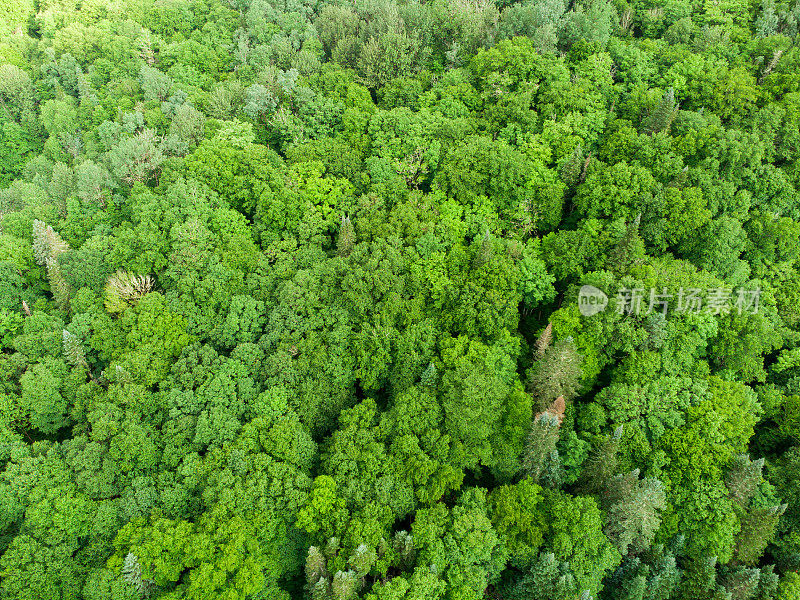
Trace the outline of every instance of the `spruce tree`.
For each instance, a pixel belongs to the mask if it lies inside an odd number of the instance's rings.
[[[585,159],[581,145],[579,143],[573,151],[569,159],[561,165],[560,173],[561,179],[566,183],[569,188],[574,188],[579,182]]]
[[[773,56],[769,63],[767,64],[759,78],[757,83],[761,84],[765,78],[770,74],[777,65],[784,51],[780,49],[773,52]]]
[[[575,578],[568,563],[558,560],[552,552],[542,552],[537,557],[527,573],[503,587],[501,597],[513,599],[560,600],[579,597]]]
[[[156,589],[155,583],[150,579],[143,579],[141,571],[141,566],[137,556],[129,552],[123,561],[122,572],[122,579],[133,586],[139,594],[141,598],[149,598]]]
[[[390,549],[390,545],[384,537],[381,537],[380,541],[377,548],[377,555],[378,559],[383,558]]]
[[[571,339],[560,340],[547,348],[542,358],[535,362],[529,371],[527,388],[533,395],[537,402],[537,410],[543,410],[560,396],[568,400],[574,397],[578,392],[582,371],[581,367],[582,359]]]
[[[723,568],[720,578],[721,585],[729,595],[731,600],[750,600],[754,595],[758,587],[761,573],[759,569],[755,568],[733,567]]]
[[[308,553],[305,568],[306,577],[308,586],[313,589],[320,579],[327,577],[326,560],[320,549],[316,546],[310,546]]]
[[[71,292],[71,288],[64,277],[59,264],[57,258],[53,257],[47,260],[46,267],[47,274],[54,300],[57,306],[64,310],[68,309]]]
[[[350,557],[348,562],[356,577],[361,578],[366,576],[377,560],[377,556],[375,550],[369,547],[365,544],[360,544]]]
[[[780,580],[778,574],[774,572],[774,565],[766,565],[760,569],[760,575],[758,589],[755,599],[758,600],[770,600],[777,597]]]
[[[742,508],[746,508],[757,489],[763,478],[762,471],[764,464],[763,458],[754,461],[746,454],[739,454],[732,460],[725,477],[725,484],[728,489],[731,499],[735,502]]]
[[[646,255],[644,243],[639,233],[641,214],[638,214],[636,218],[626,226],[626,232],[614,248],[609,254],[606,264],[607,268],[617,274],[625,274],[631,266],[641,263],[644,259]]]
[[[32,226],[32,232],[33,244],[32,246],[34,258],[39,265],[45,265],[47,260],[50,256],[50,249],[47,231],[47,227],[45,223],[39,220],[34,220]]]
[[[494,255],[494,248],[488,228],[482,238],[473,261],[474,268],[478,269],[490,263]]]
[[[401,569],[407,569],[413,564],[415,553],[414,546],[414,542],[412,534],[404,530],[396,532],[393,542],[393,549],[397,554]]]
[[[430,362],[429,364],[423,372],[420,379],[420,385],[431,388],[435,388],[437,384],[438,380],[438,373],[436,368],[433,362]]]
[[[463,61],[461,57],[461,45],[455,40],[449,44],[448,48],[445,52],[445,57],[449,70],[461,66]]]
[[[355,230],[348,216],[343,216],[340,228],[337,249],[339,256],[346,257],[350,255],[354,247],[356,239]]]
[[[535,355],[537,359],[541,359],[552,342],[552,323],[548,322],[548,324],[535,342]]]
[[[141,574],[141,568],[137,558],[134,554],[128,553],[123,561],[122,572],[123,579],[138,589],[140,587],[142,579]]]
[[[328,541],[324,550],[324,554],[328,561],[330,562],[334,560],[338,554],[340,547],[340,542],[339,538],[335,537],[331,537]]]
[[[357,584],[356,573],[351,570],[345,571],[337,571],[335,574],[331,583],[331,593],[333,600],[351,600],[355,595],[357,588]]]
[[[717,558],[713,556],[706,556],[687,561],[679,596],[682,600],[709,600],[713,595],[717,588],[716,579],[717,581]]]
[[[651,564],[650,573],[648,577],[648,591],[652,600],[666,600],[672,597],[680,584],[682,572],[677,563],[677,556],[684,545],[684,538],[679,535],[666,547],[662,544],[652,547],[646,554]]]
[[[39,220],[34,220],[32,225],[33,237],[33,254],[38,264],[45,266],[49,259],[53,259],[69,249],[69,246],[52,227]]]
[[[623,426],[619,426],[612,435],[599,441],[584,463],[581,475],[579,479],[579,486],[585,493],[597,493],[604,489],[607,483],[617,470],[617,454],[620,444]]]
[[[52,294],[57,306],[62,309],[68,309],[71,292],[70,287],[63,275],[57,258],[69,249],[69,246],[52,227],[39,220],[34,220],[32,225],[33,239],[33,251],[34,257],[38,264],[45,266]]]
[[[118,313],[123,311],[129,306],[135,305],[142,297],[151,292],[154,286],[153,278],[150,275],[138,276],[121,269],[108,278],[105,288],[105,306],[107,311],[111,313]]]
[[[779,520],[787,508],[786,504],[769,507],[757,507],[753,508],[740,518],[741,528],[736,540],[735,556],[738,561],[747,565],[753,565],[757,563],[767,546],[774,539]]]
[[[688,181],[688,166],[685,166],[678,175],[674,178],[668,183],[668,187],[683,188]]]
[[[660,511],[666,506],[666,498],[663,486],[659,480],[653,478],[639,479],[639,470],[635,469],[628,474],[612,476],[605,485],[605,492],[601,497],[606,520],[604,531],[623,555],[630,551],[637,553],[646,550],[650,545],[661,523]]]
[[[78,337],[65,329],[62,331],[63,347],[63,352],[66,362],[74,366],[88,367],[85,356],[85,353],[81,342]]]
[[[333,597],[331,589],[331,584],[327,578],[322,578],[312,587],[311,596],[312,600],[332,600]]]
[[[156,59],[150,34],[150,30],[142,28],[140,46],[140,57],[151,67],[156,63]]]
[[[674,88],[670,87],[664,93],[658,106],[651,114],[645,123],[645,133],[652,135],[659,132],[668,131],[679,109],[679,104],[675,102],[674,93]]]
[[[563,421],[566,409],[566,404],[565,400],[563,396],[559,396],[546,410],[541,413],[537,414],[535,418],[538,418],[541,414],[545,413],[549,413],[551,416],[555,416],[558,420],[559,426]]]
[[[114,372],[114,381],[119,384],[127,384],[132,383],[133,379],[130,373],[120,365],[116,365]]]
[[[682,575],[681,569],[677,565],[676,555],[683,544],[679,535],[668,548],[661,544],[652,545],[648,550],[637,555],[629,554],[625,556],[622,563],[606,581],[604,589],[603,600],[668,600],[674,597]]]
[[[534,482],[539,483],[547,473],[548,483],[556,483],[559,478],[556,474],[559,469],[560,461],[556,447],[559,437],[559,429],[560,425],[558,416],[545,412],[535,418],[528,435],[523,460],[523,467],[526,473]]]

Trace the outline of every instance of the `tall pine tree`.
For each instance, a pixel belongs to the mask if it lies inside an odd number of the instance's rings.
[[[657,108],[653,111],[645,122],[644,132],[648,134],[653,135],[662,131],[668,132],[671,125],[677,115],[679,108],[679,103],[675,102],[674,92],[674,88],[670,87],[665,91]]]

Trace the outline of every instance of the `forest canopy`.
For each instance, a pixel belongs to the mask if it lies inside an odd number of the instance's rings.
[[[800,587],[800,2],[793,0],[6,0],[0,4],[0,600],[798,600]]]

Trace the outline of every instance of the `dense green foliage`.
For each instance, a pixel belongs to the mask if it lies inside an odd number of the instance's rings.
[[[287,600],[798,600],[800,592],[800,4],[791,0],[496,0],[8,0],[0,5],[0,598],[27,600]],[[758,310],[628,310],[619,289],[656,291],[760,290]],[[584,284],[609,293],[608,310],[585,316],[577,300]]]

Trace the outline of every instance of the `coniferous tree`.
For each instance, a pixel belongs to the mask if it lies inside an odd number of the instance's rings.
[[[679,106],[674,97],[674,88],[670,87],[664,93],[658,106],[651,114],[645,123],[645,133],[652,135],[659,132],[668,131],[678,112]]]
[[[585,158],[579,179],[579,183],[583,183],[586,179],[587,174],[589,166],[592,160],[592,153],[590,152],[586,158]]]
[[[124,384],[131,383],[133,379],[130,373],[124,368],[120,365],[116,365],[114,371],[114,381],[120,384]]]
[[[141,34],[140,51],[140,56],[150,67],[154,66],[156,62],[156,58],[149,29],[142,28]]]
[[[545,412],[535,418],[528,435],[523,460],[523,467],[526,473],[534,482],[539,483],[545,474],[553,475],[558,469],[560,461],[556,447],[559,437],[559,429],[560,425],[558,416]]]
[[[435,364],[431,361],[423,372],[420,379],[420,385],[431,388],[435,388],[437,384],[438,380],[438,373]]]
[[[70,332],[64,329],[62,333],[63,343],[63,352],[66,362],[74,366],[88,367],[83,346],[79,338]]]
[[[560,600],[577,597],[578,593],[575,578],[567,563],[558,560],[554,554],[549,552],[541,552],[524,576],[503,590],[503,597],[515,600],[522,600],[528,598],[535,598],[539,600]]]
[[[579,487],[587,493],[597,493],[604,489],[607,483],[616,472],[618,463],[617,454],[620,445],[623,428],[619,426],[612,435],[601,440],[594,448],[584,463],[579,482]]]
[[[763,479],[762,472],[765,460],[761,458],[754,461],[746,454],[739,454],[732,460],[725,477],[725,484],[732,499],[742,508],[746,508],[757,489]]]
[[[760,570],[756,568],[732,567],[728,567],[722,570],[720,578],[721,585],[730,596],[730,600],[750,600],[756,592],[758,587],[761,574]]]
[[[327,577],[326,560],[319,548],[315,546],[310,546],[307,554],[305,569],[308,587],[313,589],[317,584],[320,579]]]
[[[666,498],[662,483],[654,478],[639,479],[639,470],[635,469],[628,474],[612,476],[605,485],[605,493],[601,496],[606,518],[605,533],[614,542],[621,554],[642,552],[649,547],[661,523],[660,511],[665,508]]]
[[[356,577],[361,578],[367,575],[370,570],[377,560],[377,556],[375,550],[370,548],[365,544],[361,544],[356,549],[349,559],[348,563],[354,572]]]
[[[548,324],[535,342],[535,355],[537,359],[541,359],[552,342],[552,324],[548,322]]]
[[[561,167],[560,172],[561,179],[566,183],[569,188],[573,188],[579,183],[584,165],[585,159],[581,145],[578,143],[570,157]]]
[[[382,537],[378,545],[376,554],[378,559],[382,559],[390,549],[390,545],[384,537]]]
[[[610,253],[606,265],[608,269],[618,274],[625,274],[632,265],[639,264],[644,260],[646,255],[644,243],[639,234],[641,215],[640,213],[632,222],[627,225],[625,234]]]
[[[153,278],[149,275],[138,276],[121,269],[108,278],[105,288],[105,308],[111,313],[118,313],[124,311],[127,307],[135,304],[143,297],[152,291],[154,285]]]
[[[681,580],[681,571],[677,564],[676,556],[682,544],[680,536],[667,547],[662,544],[653,545],[646,551],[638,555],[628,554],[620,566],[607,582],[607,586],[604,590],[604,600],[668,600],[673,597]]]
[[[780,577],[775,571],[774,565],[766,565],[760,569],[760,574],[758,588],[755,598],[757,600],[772,600],[773,598],[777,598],[779,585],[780,585]]]
[[[167,99],[175,84],[169,76],[158,69],[148,65],[142,65],[139,75],[141,85],[145,95],[145,100],[154,100],[163,101]]]
[[[770,74],[777,65],[781,58],[783,54],[784,50],[780,49],[774,51],[773,55],[769,63],[765,67],[763,71],[758,80],[758,83],[761,84],[766,76]]]
[[[754,507],[740,518],[741,528],[736,540],[735,558],[743,564],[752,565],[756,564],[769,543],[773,540],[781,516],[786,512],[787,504],[783,504],[770,507]]]
[[[339,538],[335,537],[331,537],[328,541],[324,550],[324,554],[329,562],[334,560],[338,554],[340,547],[340,542]]]
[[[669,182],[668,187],[683,188],[686,184],[688,180],[688,166],[685,166],[678,175]]]
[[[321,578],[312,588],[311,596],[312,600],[331,600],[333,598],[330,581],[326,578]]]
[[[63,274],[59,263],[56,257],[47,258],[46,267],[47,275],[50,283],[50,287],[56,304],[59,308],[67,309],[70,301],[71,289]]]
[[[52,227],[39,220],[34,220],[32,225],[33,231],[33,250],[34,256],[38,264],[45,265],[49,259],[55,258],[69,249],[69,246]]]
[[[559,396],[548,408],[535,416],[537,419],[541,414],[547,413],[552,416],[555,416],[558,420],[559,426],[563,421],[566,409],[566,404],[565,400],[563,396]]]
[[[735,556],[738,561],[747,565],[755,564],[775,535],[779,519],[785,512],[787,505],[761,506],[751,506],[751,502],[763,480],[764,458],[753,460],[746,454],[741,454],[734,457],[725,476],[724,481],[731,498],[735,503],[741,527],[736,539]]]
[[[355,244],[355,230],[348,216],[343,216],[340,228],[337,250],[339,256],[345,257],[349,256],[353,249]]]
[[[334,576],[330,586],[333,600],[349,600],[354,597],[357,589],[357,582],[356,573],[351,570],[345,571],[337,571]]]
[[[129,552],[123,561],[122,572],[122,576],[124,580],[135,588],[139,594],[141,598],[149,598],[157,587],[151,579],[143,579],[141,571],[141,566],[137,556]]]
[[[462,62],[461,55],[461,47],[459,43],[454,40],[449,46],[447,51],[445,51],[445,58],[447,62],[448,68],[456,68],[460,66]]]
[[[494,255],[494,249],[490,234],[487,228],[481,240],[480,245],[473,261],[474,268],[478,269],[490,263]]]
[[[36,261],[39,265],[45,265],[47,260],[50,256],[50,240],[48,234],[48,226],[43,222],[39,220],[34,220],[32,224],[32,236],[33,240],[32,245],[33,254]]]
[[[45,266],[52,293],[57,306],[63,309],[68,308],[71,291],[70,287],[63,275],[57,258],[69,249],[69,246],[52,227],[39,220],[34,220],[32,225],[33,231],[33,253],[38,264]]]
[[[404,530],[396,532],[393,542],[393,547],[398,556],[401,568],[406,569],[410,567],[413,562],[415,554],[414,546],[414,542],[412,534]]]
[[[562,395],[567,401],[577,394],[582,374],[582,359],[571,339],[560,340],[547,348],[542,358],[535,362],[529,371],[528,382],[528,389],[533,395],[537,402],[537,406],[541,410],[547,407],[557,398]]]
[[[717,590],[717,557],[711,556],[707,556],[694,559],[688,561],[684,573],[684,577],[680,589],[680,598],[683,600],[708,600],[713,597],[713,593]]]

